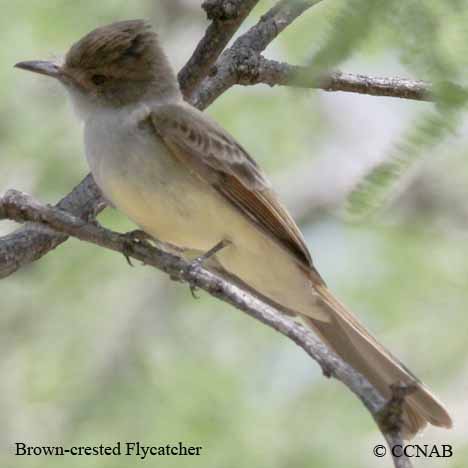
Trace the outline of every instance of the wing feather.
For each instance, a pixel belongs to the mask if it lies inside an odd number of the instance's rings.
[[[203,113],[184,104],[168,104],[155,107],[151,115],[151,120],[155,130],[171,151],[194,174],[210,184],[230,202],[275,239],[306,267],[312,267],[312,261],[301,232],[291,217],[278,200],[263,172],[245,150],[223,129]]]

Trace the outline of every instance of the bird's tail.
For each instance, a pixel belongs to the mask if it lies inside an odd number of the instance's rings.
[[[385,398],[390,398],[392,394],[390,386],[399,383],[415,385],[416,389],[405,398],[402,409],[403,432],[406,438],[410,438],[428,424],[449,428],[452,426],[452,420],[444,407],[438,400],[399,360],[394,357],[381,345],[368,332],[357,320],[330,292],[325,286],[318,286],[317,291],[322,302],[322,308],[326,310],[330,320],[326,322],[307,317],[303,318],[317,333],[332,350],[359,372],[372,384],[376,387]]]

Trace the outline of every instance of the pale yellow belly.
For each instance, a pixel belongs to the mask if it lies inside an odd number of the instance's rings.
[[[236,231],[242,221],[231,208],[224,205],[211,187],[187,173],[171,168],[164,167],[164,177],[158,167],[155,171],[154,177],[148,176],[152,169],[148,168],[138,177],[122,177],[115,175],[105,183],[107,195],[116,207],[150,234],[160,240],[174,244],[180,247],[204,251],[208,250],[223,238],[227,238],[232,231]]]

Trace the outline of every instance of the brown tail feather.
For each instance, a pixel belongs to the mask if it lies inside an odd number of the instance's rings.
[[[418,389],[407,396],[403,408],[403,427],[406,438],[411,438],[428,423],[433,425],[450,428],[453,422],[444,407],[431,393],[402,363],[382,347],[342,304],[335,298],[325,286],[318,286],[317,290],[330,317],[330,321],[326,322],[307,317],[303,318],[335,352],[362,374],[387,398],[391,397],[390,385],[399,383],[416,384]]]

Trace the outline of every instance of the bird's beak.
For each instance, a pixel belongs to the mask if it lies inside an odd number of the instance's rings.
[[[62,75],[61,67],[53,62],[47,61],[24,61],[15,64],[15,67],[26,70],[56,78],[60,78]]]

